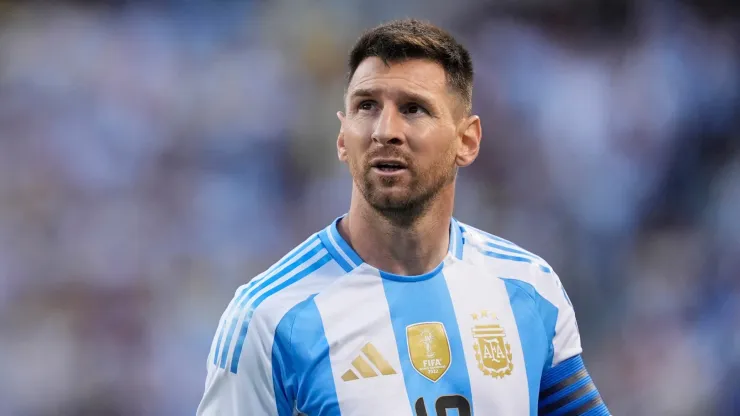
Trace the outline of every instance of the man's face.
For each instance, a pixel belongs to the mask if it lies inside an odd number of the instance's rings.
[[[459,100],[449,88],[444,69],[432,61],[413,59],[386,65],[376,56],[364,60],[356,70],[349,85],[345,104],[346,114],[339,114],[342,125],[338,140],[339,157],[348,164],[356,186],[371,206],[381,211],[401,212],[423,207],[444,188],[454,182],[457,166],[465,165],[465,159],[460,159],[461,144],[460,133]]]

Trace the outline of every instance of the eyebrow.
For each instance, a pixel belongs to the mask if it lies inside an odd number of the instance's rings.
[[[405,91],[401,91],[397,94],[403,99],[421,104],[427,107],[437,108],[429,97],[417,93]],[[380,91],[379,89],[371,88],[359,88],[352,91],[350,95],[350,99],[366,97],[371,97],[377,95]]]

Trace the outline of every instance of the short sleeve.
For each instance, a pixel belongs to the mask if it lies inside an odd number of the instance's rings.
[[[557,309],[557,315],[555,321],[554,335],[552,341],[552,361],[551,366],[555,366],[563,361],[575,356],[581,354],[582,350],[580,335],[573,306],[559,277],[551,268],[549,272],[539,271],[539,275],[536,282],[536,289],[540,295]]]
[[[276,327],[258,313],[240,308],[239,290],[221,318],[207,360],[207,372],[204,392],[196,414],[200,416],[241,415],[254,415],[279,416],[292,415],[292,403],[280,381],[284,366],[281,360],[284,355],[274,351],[280,349],[280,343],[275,342]]]

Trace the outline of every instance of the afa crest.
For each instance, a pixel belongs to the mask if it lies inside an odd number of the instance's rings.
[[[510,344],[506,340],[506,334],[504,329],[499,323],[498,319],[490,312],[484,311],[480,313],[472,315],[475,324],[472,331],[475,342],[474,347],[479,368],[484,374],[496,378],[502,378],[512,374],[513,368],[513,362],[511,348]]]

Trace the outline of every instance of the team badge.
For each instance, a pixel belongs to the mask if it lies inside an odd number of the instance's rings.
[[[513,364],[511,348],[510,344],[506,340],[506,334],[495,315],[487,311],[480,312],[482,313],[472,315],[475,324],[472,331],[475,342],[474,347],[479,368],[484,374],[496,378],[502,378],[512,373],[513,369]]]
[[[413,367],[424,377],[434,382],[438,380],[446,373],[450,366],[451,360],[451,351],[447,335],[443,324],[438,322],[432,322],[428,323],[420,323],[408,326],[406,330],[409,354]]]

